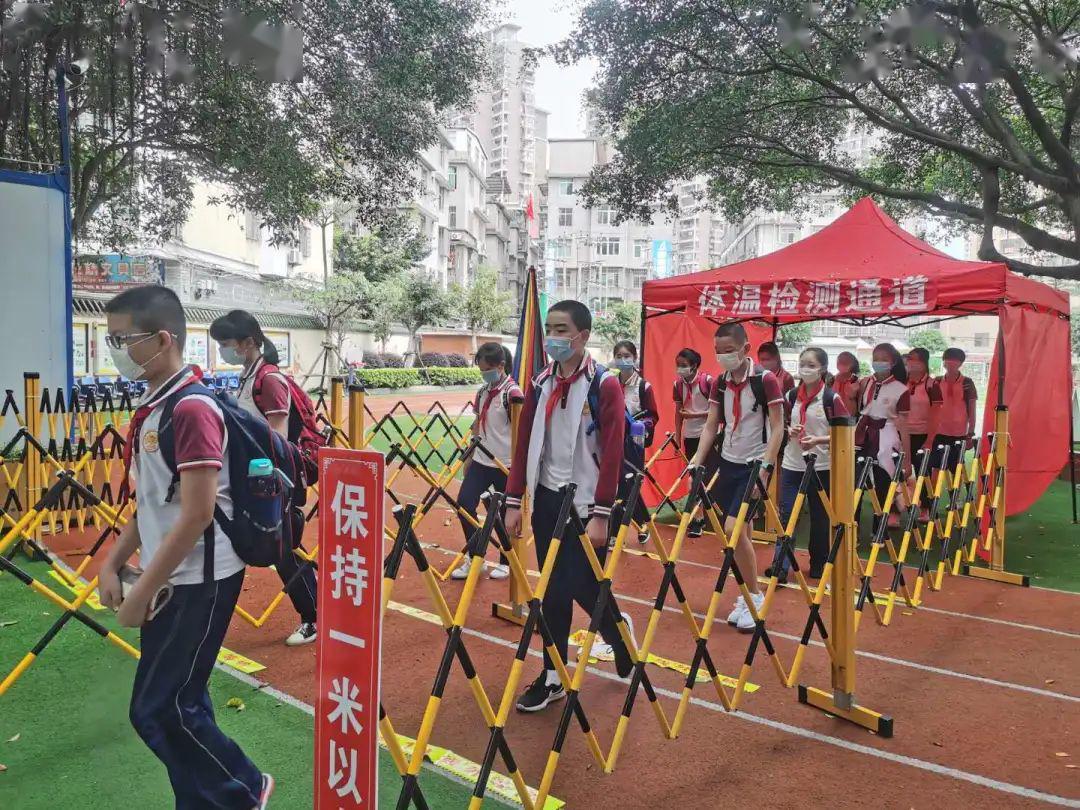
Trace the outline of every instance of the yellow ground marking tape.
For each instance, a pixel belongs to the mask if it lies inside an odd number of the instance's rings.
[[[264,670],[265,666],[246,657],[240,654],[222,647],[217,657],[218,662],[246,674],[250,674]]]
[[[689,674],[690,668],[688,664],[669,659],[650,653],[647,659],[647,663],[665,669],[677,672],[685,676]],[[580,649],[584,642],[586,631],[582,629],[573,633],[569,642]],[[593,664],[602,661],[614,661],[613,653],[595,653],[590,656],[589,663]],[[730,688],[736,688],[738,679],[720,674],[719,679],[724,685]],[[712,680],[705,668],[699,668],[696,678],[696,682],[706,682]],[[762,687],[748,681],[744,690],[750,694],[757,691]]]

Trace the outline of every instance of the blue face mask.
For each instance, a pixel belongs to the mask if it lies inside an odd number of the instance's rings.
[[[562,362],[567,360],[573,355],[572,338],[566,337],[547,336],[545,340],[545,351],[554,362]]]
[[[893,363],[887,362],[873,361],[872,364],[873,371],[878,374],[884,374],[890,372]]]
[[[636,369],[636,362],[631,358],[616,358],[613,362],[613,367],[620,371],[630,372]]]
[[[236,366],[246,364],[246,359],[235,347],[223,345],[219,345],[219,354],[224,364]]]
[[[502,373],[499,368],[487,370],[482,372],[482,377],[485,383],[489,385],[489,386],[498,384],[502,378]]]

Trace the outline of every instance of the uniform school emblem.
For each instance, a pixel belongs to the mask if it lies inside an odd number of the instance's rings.
[[[151,430],[144,435],[142,439],[142,449],[147,452],[153,453],[158,451],[159,447],[159,436],[157,431]]]

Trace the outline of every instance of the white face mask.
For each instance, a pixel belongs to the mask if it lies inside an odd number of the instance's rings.
[[[695,369],[687,367],[679,367],[677,370],[678,373],[683,379],[688,381],[693,379],[695,375]]]
[[[121,376],[128,380],[135,381],[141,379],[146,372],[145,366],[138,363],[130,357],[130,345],[121,349],[109,347],[111,357],[113,365]],[[147,365],[159,356],[160,351],[147,361]],[[136,345],[151,338],[147,337],[132,345]]]
[[[799,371],[799,375],[802,380],[808,383],[816,382],[822,375],[822,369],[818,368],[800,367]]]
[[[733,371],[739,367],[743,361],[737,352],[719,353],[715,356],[718,362],[726,371]]]

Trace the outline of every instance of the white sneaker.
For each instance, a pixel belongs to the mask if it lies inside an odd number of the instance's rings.
[[[488,577],[493,580],[506,580],[509,576],[509,570],[507,565],[499,564],[493,566]]]
[[[457,568],[452,572],[451,577],[452,580],[464,580],[467,578],[471,563],[470,558],[466,557],[465,561]]]
[[[727,618],[727,623],[730,625],[736,625],[743,614],[748,612],[744,598],[741,594],[736,600],[732,611]]]
[[[739,632],[746,633],[753,632],[756,628],[756,623],[752,614],[748,608],[744,607],[743,611],[736,622],[736,628]],[[759,616],[764,603],[764,593],[751,594],[751,596],[754,606]]]
[[[611,645],[605,642],[602,637],[598,636],[592,648],[592,655],[603,660],[612,660],[614,656],[614,651]],[[622,614],[623,621],[626,623],[628,631],[631,637],[635,639],[635,647],[636,645],[636,638],[634,635],[634,626],[631,617],[626,614]]]
[[[297,629],[285,641],[286,645],[292,647],[305,645],[315,642],[317,637],[317,629],[315,623],[301,623]]]

